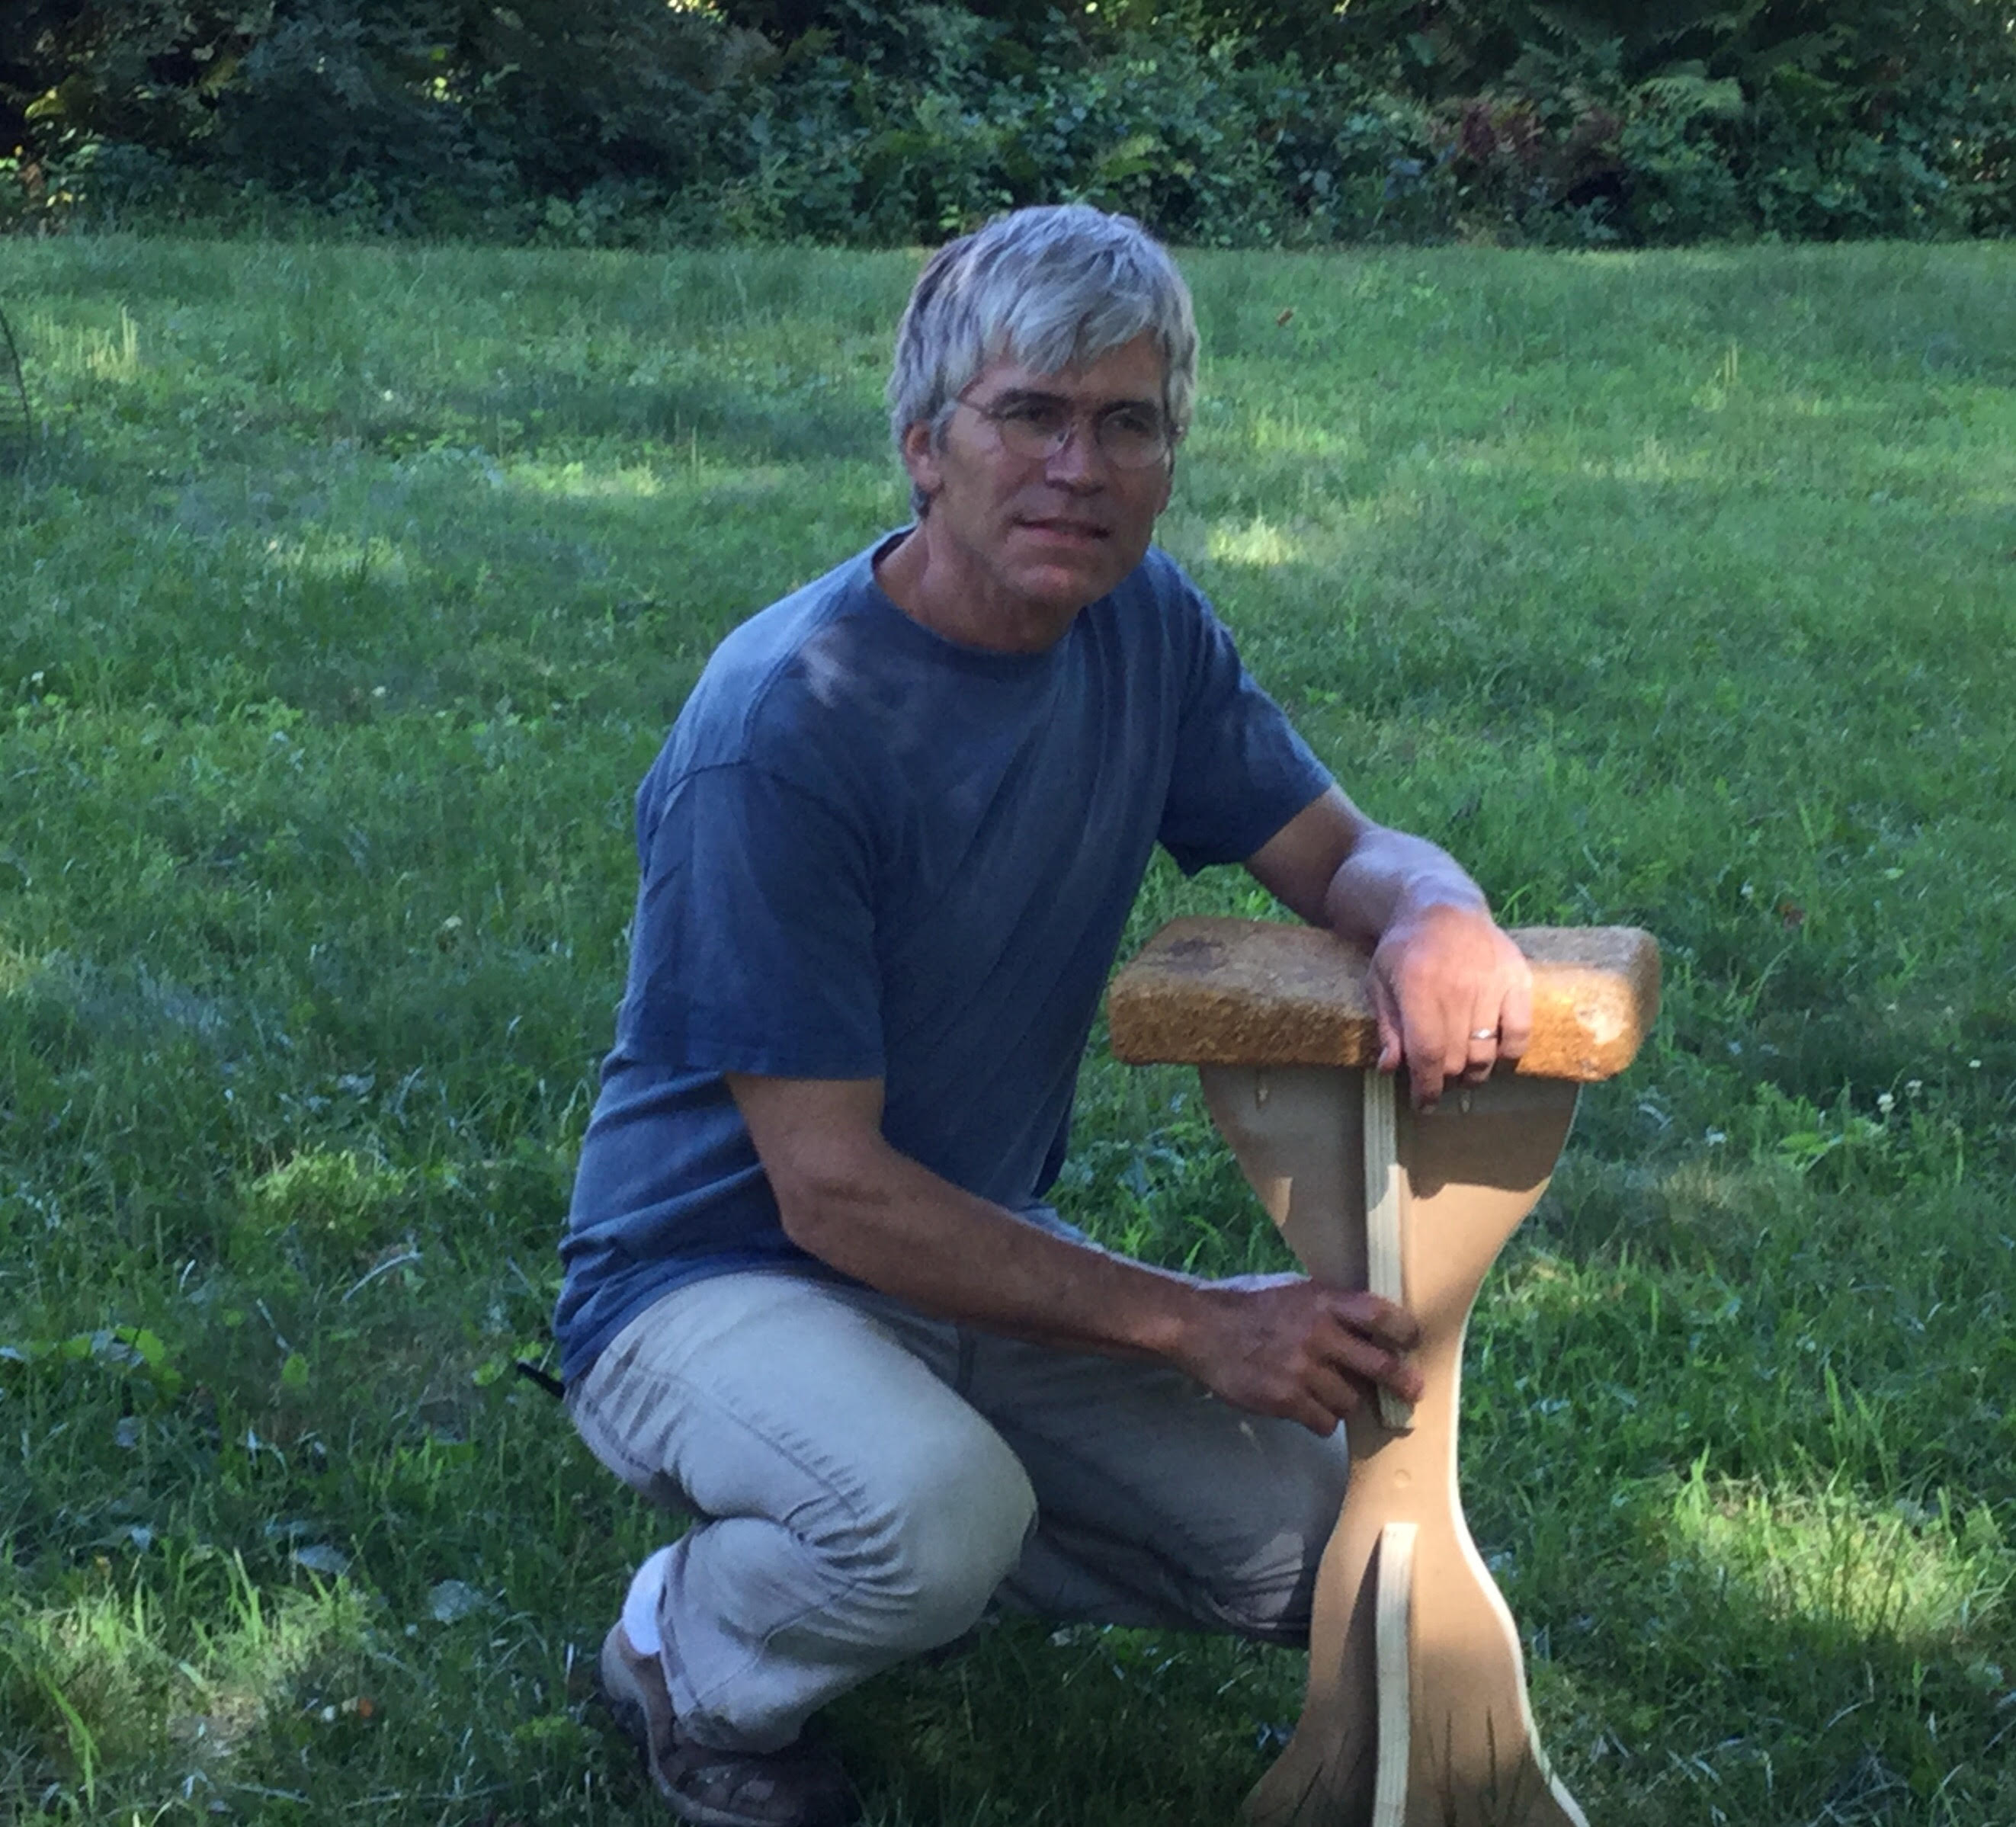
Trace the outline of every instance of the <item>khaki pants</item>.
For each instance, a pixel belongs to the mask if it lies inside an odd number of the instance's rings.
[[[661,1504],[697,1519],[670,1555],[658,1611],[674,1708],[691,1736],[721,1748],[767,1751],[791,1742],[812,1711],[886,1667],[956,1639],[994,1602],[1059,1620],[1216,1629],[1289,1645],[1305,1642],[1316,1565],[1342,1501],[1348,1465],[1343,1429],[1328,1439],[1229,1407],[1168,1368],[1024,1344],[921,1315],[887,1296],[768,1269],[711,1277],[671,1292],[619,1334],[569,1393],[568,1408],[588,1446],[618,1476]]]

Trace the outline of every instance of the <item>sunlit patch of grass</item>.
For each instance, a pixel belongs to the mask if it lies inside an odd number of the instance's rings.
[[[1268,568],[1293,563],[1302,556],[1302,545],[1292,532],[1265,519],[1256,518],[1242,525],[1221,524],[1211,529],[1207,546],[1210,557],[1219,563],[1247,568]]]
[[[298,576],[361,584],[368,580],[382,587],[398,589],[409,581],[406,553],[401,544],[382,536],[361,539],[319,532],[303,538],[269,538],[265,543],[265,557],[276,570]]]
[[[115,323],[103,329],[87,324],[64,328],[50,340],[54,362],[58,369],[74,372],[96,382],[117,384],[135,380],[142,370],[139,325],[124,304],[119,307]],[[36,328],[45,327],[38,320]]]
[[[249,1187],[244,1212],[234,1227],[247,1248],[263,1246],[291,1234],[309,1245],[355,1259],[368,1248],[380,1248],[394,1241],[409,1227],[416,1205],[409,1183],[411,1177],[350,1149],[322,1148],[300,1151],[257,1177]]]
[[[32,980],[39,962],[0,935],[0,997],[20,993]]]
[[[193,1583],[220,1602],[200,1613],[180,1615],[182,1593],[164,1598],[139,1583],[125,1588],[103,1557],[82,1591],[63,1604],[14,1613],[0,1634],[0,1705],[29,1736],[39,1774],[95,1811],[102,1771],[139,1766],[187,1798],[228,1777],[233,1754],[272,1720],[300,1706],[302,1676],[369,1632],[364,1608],[340,1583],[318,1589],[265,1593],[236,1558],[223,1562],[224,1580]]]
[[[522,461],[513,465],[509,477],[513,486],[533,492],[568,499],[656,499],[668,492],[665,476],[657,469],[635,467],[592,467],[578,460],[557,464]]]
[[[1886,1638],[1921,1656],[1983,1632],[2009,1637],[2006,1595],[2016,1573],[2016,1561],[1988,1507],[1955,1517],[1909,1499],[1876,1501],[1838,1488],[1802,1496],[1775,1493],[1755,1486],[1718,1487],[1697,1470],[1676,1498],[1671,1524],[1675,1553],[1697,1561],[1712,1580],[1726,1584],[1732,1603],[1782,1624],[1797,1624],[1847,1642]]]

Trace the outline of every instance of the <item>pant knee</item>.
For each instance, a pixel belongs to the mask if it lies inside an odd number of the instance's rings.
[[[1321,1441],[1311,1436],[1310,1448],[1297,1468],[1299,1476],[1291,1483],[1283,1512],[1294,1518],[1304,1539],[1313,1544],[1312,1555],[1319,1557],[1341,1512],[1350,1479],[1350,1462],[1341,1425],[1334,1436]]]
[[[1019,1461],[990,1429],[962,1440],[956,1448],[918,1454],[885,1501],[880,1524],[870,1532],[856,1565],[856,1602],[873,1616],[877,1634],[890,1647],[907,1653],[920,1652],[951,1641],[973,1626],[1018,1559],[1037,1512],[1034,1492]]]
[[[1211,1599],[1226,1627],[1238,1634],[1264,1641],[1300,1646],[1308,1640],[1320,1562],[1341,1510],[1349,1478],[1349,1461],[1340,1443],[1305,1436],[1309,1444],[1287,1455],[1269,1492],[1272,1515],[1238,1561],[1236,1577],[1217,1584]]]

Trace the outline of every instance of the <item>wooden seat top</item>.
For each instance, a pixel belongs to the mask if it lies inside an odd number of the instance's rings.
[[[1377,1030],[1366,984],[1367,956],[1318,928],[1238,918],[1189,917],[1168,922],[1114,978],[1107,996],[1111,1048],[1125,1062],[1370,1067],[1378,1057]],[[1592,1083],[1615,1076],[1631,1062],[1658,1012],[1659,952],[1651,935],[1636,928],[1514,928],[1509,934],[1534,967],[1532,1040],[1516,1068],[1520,1075]]]

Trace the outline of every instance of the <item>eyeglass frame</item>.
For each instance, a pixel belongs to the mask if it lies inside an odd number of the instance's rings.
[[[1172,460],[1183,434],[1170,423],[1166,411],[1138,400],[1121,400],[1097,407],[1081,407],[1068,398],[1033,389],[1011,389],[999,400],[985,404],[959,395],[952,405],[968,407],[992,426],[1004,451],[1022,460],[1048,462],[1064,452],[1089,425],[1091,446],[1103,461],[1124,474],[1143,474]],[[1121,413],[1154,411],[1157,421],[1159,449],[1140,462],[1129,463],[1118,457],[1107,446],[1103,428]],[[1050,434],[1046,449],[1017,449],[1009,429],[1017,408],[1049,407],[1067,416],[1067,423]]]

